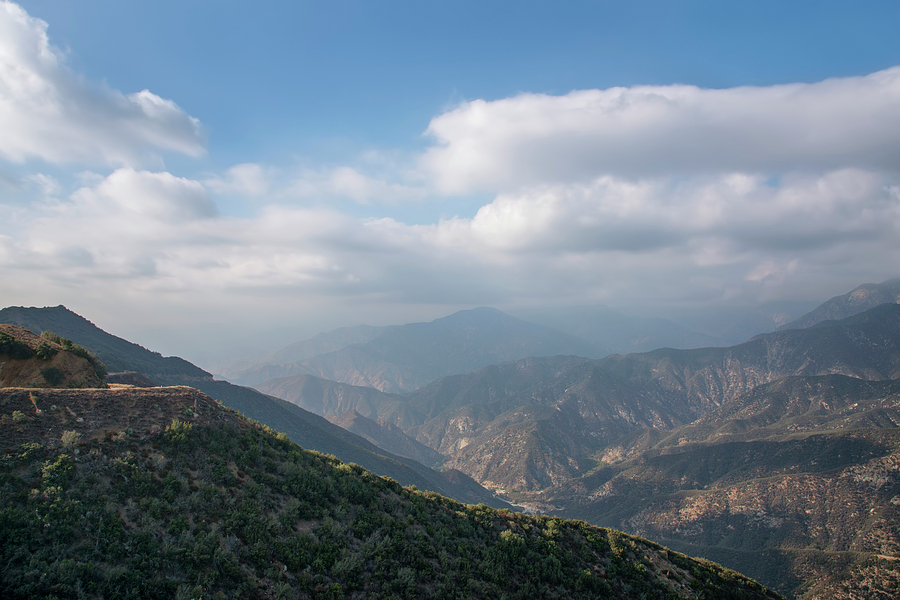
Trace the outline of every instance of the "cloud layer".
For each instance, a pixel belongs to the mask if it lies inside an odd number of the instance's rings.
[[[231,322],[252,306],[271,320],[316,319],[326,313],[356,323],[378,310],[382,321],[407,322],[414,307],[439,306],[441,311],[477,305],[607,304],[711,304],[790,297],[820,297],[893,276],[900,257],[900,66],[869,75],[811,83],[713,90],[681,85],[583,90],[560,96],[525,94],[503,99],[469,101],[433,118],[426,131],[432,144],[421,152],[380,150],[344,165],[314,165],[293,170],[245,161],[214,173],[175,174],[143,163],[154,152],[172,151],[195,156],[205,151],[199,123],[174,104],[147,91],[127,95],[87,81],[70,71],[47,37],[47,25],[10,2],[0,3],[0,162],[50,165],[17,181],[0,174],[0,234],[0,274],[3,304],[99,303],[124,314],[128,305],[145,304],[159,319],[191,311],[195,319]],[[68,174],[81,183],[68,186],[50,175],[70,163],[89,164],[99,173]],[[464,214],[446,208],[458,199],[481,207]],[[371,158],[405,156],[416,154],[406,165]]]
[[[158,150],[170,150],[197,157],[204,152],[204,142],[199,122],[185,113],[171,100],[164,99],[147,90],[127,95],[98,84],[90,84],[66,68],[63,54],[49,43],[46,22],[29,16],[19,5],[4,1],[0,5],[0,132],[0,157],[17,163],[36,158],[53,163],[73,163],[115,165],[136,164],[147,159],[148,154]]]
[[[895,170],[900,162],[900,66],[866,76],[827,80],[817,83],[705,90],[691,85],[647,86],[578,91],[562,96],[527,94],[495,101],[474,100],[434,118],[426,131],[436,142],[422,157],[422,168],[432,176],[438,188],[448,193],[464,193],[479,190],[505,190],[548,182],[585,181],[610,174],[633,178],[691,173],[817,171],[851,167]]]

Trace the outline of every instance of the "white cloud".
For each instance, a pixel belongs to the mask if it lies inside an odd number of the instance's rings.
[[[88,207],[99,215],[125,215],[129,218],[148,218],[167,223],[173,223],[212,217],[217,214],[217,209],[204,188],[199,182],[175,176],[167,172],[154,173],[121,167],[94,187],[84,187],[72,194],[75,205],[83,210]]]
[[[157,150],[168,150],[195,156],[204,153],[204,143],[199,121],[188,115],[173,102],[145,90],[129,95],[86,81],[66,68],[63,54],[49,42],[46,22],[30,16],[17,4],[3,0],[0,4],[0,132],[0,157],[16,162],[37,158],[53,163],[83,163],[113,165],[134,165],[146,160]]]
[[[436,144],[424,153],[420,166],[433,177],[436,187],[447,193],[514,190],[533,185],[589,181],[606,174],[635,178],[684,173],[818,171],[849,167],[896,170],[900,160],[900,66],[863,77],[832,79],[816,83],[722,89],[704,89],[687,85],[649,86],[578,91],[562,96],[527,94],[494,101],[474,100],[432,119],[427,131]]]
[[[361,204],[379,202],[393,204],[422,200],[429,193],[425,188],[409,186],[404,184],[393,183],[370,177],[349,166],[343,166],[335,168],[322,170],[304,170],[301,175],[290,183],[283,195],[305,198],[347,198]]]
[[[253,163],[245,163],[230,167],[223,178],[209,178],[202,183],[215,192],[226,194],[236,194],[250,198],[261,198],[268,193],[270,186],[270,175],[263,166]]]

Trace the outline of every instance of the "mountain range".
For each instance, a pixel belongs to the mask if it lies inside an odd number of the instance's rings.
[[[434,322],[383,328],[345,328],[294,345],[237,370],[260,391],[213,380],[206,371],[189,384],[285,433],[309,448],[332,444],[349,458],[354,451],[374,465],[376,456],[394,461],[380,469],[410,467],[433,491],[466,478],[465,493],[487,495],[481,483],[526,509],[552,513],[659,540],[675,550],[712,559],[748,574],[791,598],[890,597],[900,579],[900,437],[897,381],[900,377],[900,280],[865,285],[831,300],[782,328],[730,346],[686,349],[660,348],[647,352],[601,356],[602,348],[583,339],[520,321],[489,308],[465,311]],[[196,375],[175,360],[170,373],[144,348],[118,346],[120,360],[135,353],[129,370],[155,373],[157,382],[175,382]],[[113,340],[93,345],[83,336],[100,335],[80,322],[76,328],[59,330],[103,358]],[[445,470],[442,474],[389,452],[412,457]],[[29,309],[6,309],[20,324]],[[75,315],[57,307],[54,317]]]
[[[526,506],[662,539],[671,547],[712,558],[749,573],[792,597],[845,598],[844,581],[887,587],[898,572],[892,561],[900,544],[895,508],[900,502],[894,435],[898,422],[887,386],[900,375],[900,309],[889,292],[893,282],[858,287],[838,321],[820,318],[829,312],[817,308],[804,321],[727,348],[659,349],[651,352],[593,359],[574,356],[532,357],[443,378],[410,393],[399,395],[302,377],[265,382],[257,387],[323,414],[352,410],[362,416],[399,427],[405,434],[446,456],[445,466],[454,467]],[[891,299],[864,311],[860,296]],[[824,385],[834,387],[833,400],[819,401]],[[793,485],[806,489],[802,497],[785,500]],[[842,305],[840,296],[822,306]],[[869,392],[875,395],[870,403],[859,401]]]

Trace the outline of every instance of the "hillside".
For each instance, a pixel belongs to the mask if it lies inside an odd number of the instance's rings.
[[[5,449],[0,464],[3,492],[0,498],[0,594],[9,599],[40,597],[245,598],[436,598],[464,596],[471,598],[776,598],[759,584],[709,562],[695,560],[641,539],[578,522],[463,505],[437,495],[419,492],[321,454],[303,450],[284,435],[255,425],[190,388],[41,391],[42,413],[14,422],[8,414],[33,408],[27,390],[0,389],[0,440]]]
[[[533,356],[549,356],[567,354],[595,357],[602,355],[601,351],[582,339],[511,317],[495,309],[480,308],[461,312],[427,323],[416,323],[384,328],[369,342],[352,344],[336,351],[318,355],[292,363],[262,365],[236,373],[231,377],[238,383],[253,385],[270,380],[305,374],[328,380],[359,386],[370,386],[388,394],[412,391],[444,376],[466,373],[485,366]]]
[[[141,373],[160,384],[179,384],[204,379],[212,379],[209,373],[178,357],[164,357],[143,347],[107,333],[86,319],[62,306],[41,308],[9,307],[0,310],[0,322],[20,326],[38,335],[48,330],[72,340],[88,349],[102,361],[110,373],[133,371]]]
[[[793,377],[761,386],[695,423],[653,439],[642,434],[606,450],[602,458],[608,462],[564,489],[543,496],[543,501],[565,508],[558,513],[661,540],[668,546],[716,560],[748,573],[792,598],[846,598],[853,592],[868,598],[892,598],[900,568],[900,381],[871,382],[838,375],[811,377]]]
[[[0,387],[25,387],[34,388],[55,387],[68,388],[101,387],[105,386],[103,379],[106,374],[102,364],[82,348],[72,345],[71,341],[49,336],[42,338],[23,328],[0,323]]]
[[[0,309],[0,318],[18,319],[36,330],[52,329],[55,333],[64,332],[93,352],[105,357],[114,365],[140,373],[158,382],[176,382],[187,383],[252,419],[285,432],[297,443],[363,466],[381,475],[393,477],[404,485],[415,485],[423,489],[436,491],[465,502],[480,502],[497,507],[509,506],[465,475],[437,472],[413,460],[390,454],[370,442],[294,405],[251,389],[212,379],[208,373],[180,358],[168,358],[105,332],[85,319],[63,307],[45,308],[15,308]],[[144,380],[129,373],[125,380]],[[120,358],[117,352],[122,352],[125,358]]]

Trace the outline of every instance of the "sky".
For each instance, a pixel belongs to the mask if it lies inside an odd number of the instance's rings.
[[[863,284],[900,276],[900,47],[896,35],[900,2],[535,1],[497,2],[354,1],[240,3],[230,0],[137,3],[106,0],[0,2],[0,305],[66,306],[116,335],[206,365],[222,357],[286,344],[338,326],[426,321],[466,308],[489,305],[508,311],[604,304],[634,312],[756,306],[779,301],[822,301]]]

